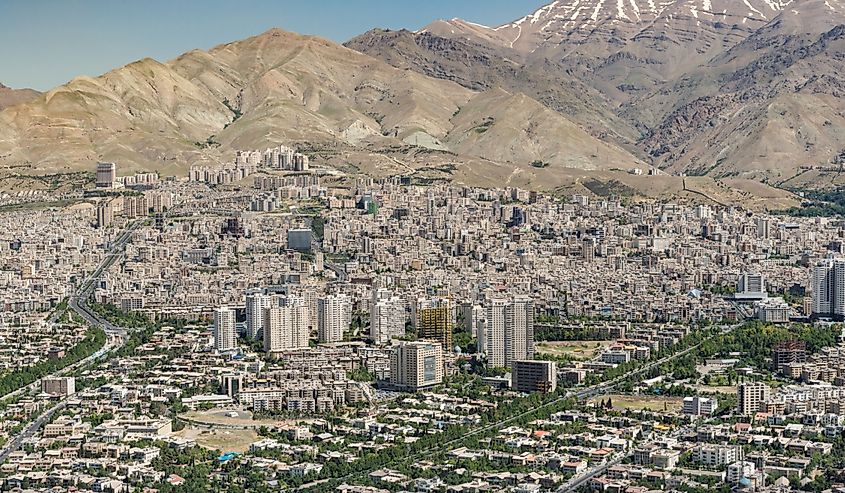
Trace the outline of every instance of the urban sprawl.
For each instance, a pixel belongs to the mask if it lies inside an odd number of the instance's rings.
[[[714,205],[639,201],[626,197],[547,194],[513,188],[483,189],[407,176],[376,180],[317,166],[290,146],[239,152],[231,165],[192,167],[187,176],[161,177],[157,173],[121,174],[120,164],[98,163],[85,190],[0,194],[0,490],[9,491],[175,492],[182,491],[492,492],[845,491],[845,222],[835,218],[800,218]]]

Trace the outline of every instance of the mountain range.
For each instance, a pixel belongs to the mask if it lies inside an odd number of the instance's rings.
[[[362,168],[372,174],[393,174],[430,166],[474,162],[476,166],[529,170],[533,161],[583,169],[606,168],[621,162],[630,167],[641,162],[619,146],[596,139],[566,117],[523,95],[498,88],[478,92],[448,81],[401,69],[328,41],[273,29],[259,36],[213,48],[207,52],[194,50],[164,64],[147,58],[96,77],[79,77],[26,103],[11,106],[0,113],[0,163],[37,166],[38,171],[63,172],[103,159],[118,161],[124,169],[183,169],[192,164],[228,162],[235,150],[261,148],[280,143],[290,143],[325,160]]]
[[[845,145],[841,67],[841,27],[845,22],[845,3],[840,0],[559,0],[511,23],[493,28],[458,19],[435,22],[417,32],[373,30],[350,41],[346,45],[397,66],[451,80],[468,87],[496,85],[525,93],[573,120],[599,139],[614,142],[650,164],[677,174],[751,178],[787,187],[836,183]]]
[[[436,21],[417,32],[374,29],[341,45],[276,29],[206,51],[194,50],[166,63],[146,58],[96,77],[79,77],[44,94],[0,88],[0,168],[21,173],[61,173],[91,168],[96,160],[115,160],[123,170],[155,169],[178,174],[191,165],[230,162],[235,151],[289,143],[311,154],[316,162],[378,176],[413,174],[470,184],[669,195],[705,192],[729,201],[760,197],[785,197],[762,183],[792,187],[837,185],[845,155],[845,106],[841,97],[845,26],[845,0],[557,0],[524,17],[494,28],[462,20]],[[662,169],[647,182],[628,171],[632,169]]]

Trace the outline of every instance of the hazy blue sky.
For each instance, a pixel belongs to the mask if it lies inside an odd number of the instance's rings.
[[[274,27],[306,34],[315,34],[340,42],[375,27],[417,29],[436,19],[458,17],[489,25],[499,25],[532,12],[548,0],[240,0],[234,1],[204,0],[0,0],[0,82],[11,87],[30,87],[44,91],[79,75],[98,75],[116,67],[147,56],[164,61],[195,48],[206,49],[218,44],[254,35]]]

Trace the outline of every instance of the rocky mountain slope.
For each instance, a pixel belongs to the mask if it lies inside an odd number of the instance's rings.
[[[347,45],[393,64],[470,86],[467,81],[521,90],[585,128],[591,135],[625,146],[635,154],[673,173],[739,176],[789,185],[815,174],[807,168],[824,169],[845,159],[840,132],[845,106],[839,96],[842,83],[838,26],[845,25],[845,1],[833,0],[557,0],[511,23],[490,28],[458,19],[434,22],[417,33],[372,31],[350,41]]]
[[[522,94],[503,91],[478,92],[452,82],[401,69],[323,39],[292,34],[275,29],[261,35],[203,51],[195,50],[165,64],[147,58],[95,78],[80,77],[31,101],[0,111],[0,165],[29,165],[40,172],[89,169],[96,160],[115,160],[125,169],[184,169],[190,164],[228,161],[237,149],[261,148],[279,143],[291,143],[314,153],[319,160],[354,162],[365,168],[382,159],[361,158],[368,155],[393,155],[387,160],[406,172],[441,160],[457,167],[479,159],[504,163],[509,170],[530,168],[533,161],[587,169],[642,165],[635,157],[618,146],[598,140],[560,114]]]
[[[680,170],[697,174],[726,175],[741,173],[750,177],[788,184],[811,168],[833,168],[845,163],[845,108],[842,52],[845,47],[845,25],[837,25],[842,19],[823,3],[810,2],[792,6],[748,38],[666,90],[644,99],[644,105],[672,107],[672,112],[656,125],[642,144],[658,163],[671,170]]]
[[[13,105],[33,100],[40,94],[39,92],[31,89],[12,89],[0,83],[0,110]]]
[[[590,86],[595,87],[614,100],[622,102],[654,89],[663,81],[674,79],[736,44],[775,17],[788,4],[789,0],[671,0],[667,1],[619,0],[557,0],[518,20],[495,28],[485,28],[458,20],[434,22],[422,31],[443,37],[482,40],[524,53],[529,61],[549,60],[562,63],[577,76],[591,80]]]
[[[398,68],[409,69],[434,77],[450,80],[470,89],[483,91],[498,88],[517,93],[523,93],[573,120],[599,139],[612,141],[623,145],[635,142],[639,136],[638,130],[611,110],[613,105],[598,91],[586,85],[549,61],[526,66],[523,54],[514,50],[461,38],[447,38],[424,32],[416,34],[406,30],[392,31],[377,29],[350,40],[345,46],[381,59]]]

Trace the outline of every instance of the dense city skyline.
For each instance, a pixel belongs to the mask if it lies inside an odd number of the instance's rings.
[[[845,493],[845,96],[845,0],[690,0],[242,1],[0,0],[0,256],[0,491],[107,493],[663,493]],[[84,73],[48,92],[6,87],[28,85],[42,89]]]

